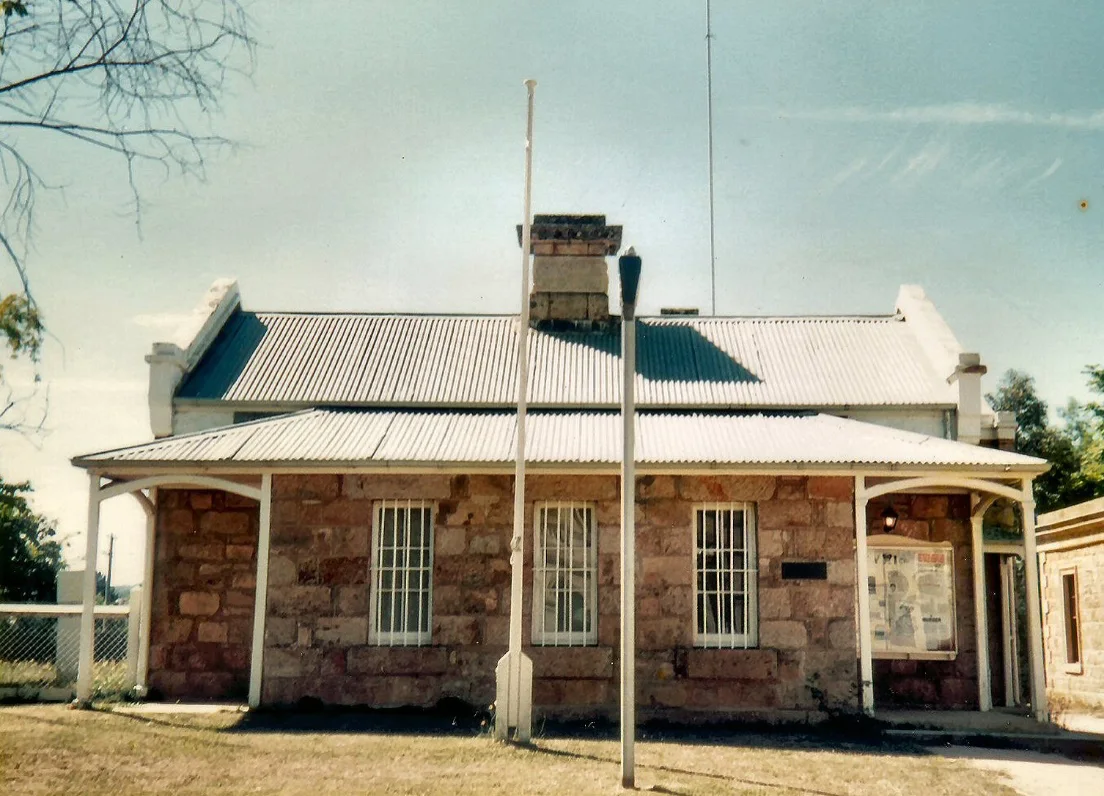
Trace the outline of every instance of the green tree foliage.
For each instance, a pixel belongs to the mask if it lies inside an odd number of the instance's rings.
[[[64,566],[61,546],[56,539],[55,523],[33,513],[25,498],[33,491],[28,483],[8,483],[0,480],[0,602],[53,602],[56,598],[56,575]]]
[[[1051,463],[1051,470],[1035,480],[1035,499],[1039,511],[1043,512],[1065,507],[1104,494],[1104,407],[1097,401],[1082,404],[1072,401],[1059,413],[1064,423],[1060,426],[1050,423],[1047,403],[1038,396],[1034,378],[1018,370],[1009,370],[1004,374],[995,391],[985,396],[994,410],[1015,412],[1017,427],[1016,450],[1022,453],[1046,459]],[[1086,370],[1090,387],[1095,393],[1104,397],[1104,369],[1093,367]]]

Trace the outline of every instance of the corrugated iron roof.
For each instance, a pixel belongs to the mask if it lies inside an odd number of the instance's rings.
[[[514,461],[516,414],[505,411],[451,411],[318,409],[160,440],[73,459],[77,466],[108,470],[111,465],[312,465],[385,464],[392,466],[506,465]],[[668,466],[841,465],[950,468],[1041,472],[1047,465],[1039,459],[821,414],[730,414],[643,412],[637,415],[637,457],[642,465]],[[538,411],[527,415],[528,461],[536,465],[619,465],[621,454],[621,416],[615,412]]]
[[[182,399],[291,406],[506,407],[516,404],[516,316],[443,316],[238,312],[229,320],[196,369],[186,377],[177,394]],[[642,318],[638,324],[637,401],[643,407],[816,408],[830,406],[949,406],[955,404],[951,388],[934,372],[907,323],[893,317],[776,318],[677,318]],[[539,407],[618,407],[620,400],[620,331],[616,329],[590,332],[533,331],[530,338],[530,404]]]

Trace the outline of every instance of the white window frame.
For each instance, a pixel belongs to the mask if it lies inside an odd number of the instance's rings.
[[[538,646],[589,646],[597,644],[598,601],[597,596],[597,569],[598,555],[597,508],[595,503],[582,501],[542,501],[534,504],[533,529],[534,537],[533,558],[532,643]],[[555,577],[564,570],[555,563],[551,568],[546,563],[546,543],[551,540],[548,527],[541,521],[543,511],[546,518],[552,512],[557,512],[556,532],[560,527],[559,516],[564,512],[570,518],[567,535],[566,575],[570,578],[581,576],[584,623],[583,631],[559,630],[559,621],[552,630],[545,627],[545,597],[549,577]],[[584,556],[584,567],[571,567],[575,549],[573,529],[575,512],[581,509],[589,520],[589,545]],[[561,606],[557,600],[556,608],[558,620]],[[562,556],[556,556],[558,563]]]
[[[692,542],[693,546],[692,600],[693,643],[695,647],[735,649],[753,648],[758,645],[758,607],[757,600],[758,576],[756,505],[750,502],[695,504],[693,508]],[[742,578],[744,586],[742,604],[738,603],[739,590],[731,589],[725,594],[718,588],[718,616],[722,623],[729,616],[742,615],[744,632],[709,632],[702,629],[699,604],[700,582],[706,572],[725,572],[734,582]],[[727,514],[735,527],[735,514],[740,513],[742,520],[743,567],[732,567],[731,562],[725,571],[720,568],[724,554],[739,550],[734,546],[721,547],[721,534],[716,534],[713,547],[701,548],[700,530],[704,525],[704,518],[709,512],[719,516]],[[706,556],[714,556],[718,566],[705,568]]]
[[[369,643],[382,646],[422,646],[431,643],[433,621],[433,570],[435,533],[434,528],[437,515],[436,501],[420,500],[384,500],[373,503],[372,543],[370,565]],[[405,526],[408,540],[411,512],[429,510],[428,535],[423,527],[422,563],[415,567],[399,563],[396,555],[393,566],[383,567],[382,530],[384,512],[395,512],[397,521],[401,511],[405,513]],[[380,592],[384,589],[384,574],[391,574],[394,585],[388,590],[404,595],[404,606],[413,593],[417,596],[419,618],[422,605],[426,605],[425,628],[411,628],[406,624],[410,614],[405,609],[402,613],[402,626],[395,628],[395,615],[392,611],[390,627],[382,629]],[[426,588],[409,589],[409,577],[415,573],[428,575]],[[402,549],[408,554],[413,551],[408,542]],[[399,551],[397,536],[396,545],[392,550]],[[397,584],[400,580],[404,585],[400,588]]]

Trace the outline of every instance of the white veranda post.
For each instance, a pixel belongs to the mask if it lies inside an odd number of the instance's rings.
[[[1033,497],[1031,479],[1023,481],[1023,496],[1021,502],[1023,518],[1023,526],[1027,613],[1030,659],[1031,703],[1036,719],[1040,721],[1046,721],[1048,717],[1048,708],[1045,688],[1040,605],[1040,586],[1035,534],[1035,503]]]
[[[94,637],[94,615],[96,592],[96,578],[100,509],[100,475],[92,472],[90,478],[84,578],[82,592],[82,616],[80,629],[78,667],[77,698],[82,704],[91,701],[93,689]]]
[[[861,699],[861,708],[867,716],[874,716],[874,702],[871,641],[870,636],[870,611],[868,581],[867,528],[866,518],[868,501],[865,490],[865,477],[857,476],[855,482],[856,571],[858,618],[857,628],[860,663]]]
[[[531,245],[531,192],[534,80],[525,80],[528,95],[524,205],[522,232],[522,290],[518,330],[518,392],[517,441],[513,527],[511,543],[511,583],[509,649],[496,665],[496,703],[495,736],[503,741],[508,738],[510,728],[515,728],[517,741],[528,742],[531,735],[532,691],[532,661],[522,650],[522,612],[523,594],[525,474],[529,304],[529,264]]]
[[[975,621],[977,673],[979,696],[979,711],[988,711],[992,709],[990,665],[988,643],[989,633],[988,629],[987,596],[985,581],[983,523],[985,510],[993,503],[992,499],[982,500],[975,492],[971,497],[971,549]]]

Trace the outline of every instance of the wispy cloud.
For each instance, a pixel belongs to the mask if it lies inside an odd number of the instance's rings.
[[[917,106],[883,109],[855,106],[844,106],[816,109],[792,110],[777,110],[772,113],[779,118],[844,123],[881,123],[925,125],[972,126],[1028,126],[1090,131],[1104,131],[1104,109],[1079,113],[1075,112],[1041,113],[1018,109],[1007,105],[963,102],[950,104]]]
[[[146,328],[163,331],[172,331],[180,326],[192,316],[187,313],[166,313],[140,314],[135,316],[131,319],[133,323],[141,327]]]
[[[840,171],[826,181],[822,188],[823,191],[830,192],[842,186],[852,178],[860,174],[866,169],[868,162],[868,158],[861,157],[853,161]]]
[[[894,180],[910,180],[922,178],[936,170],[952,151],[949,142],[932,142],[927,143],[918,151],[908,159],[904,165],[895,175]]]
[[[1064,160],[1059,157],[1054,160],[1046,170],[1029,180],[1023,187],[1028,188],[1032,187],[1048,179],[1052,176],[1062,167]]]

